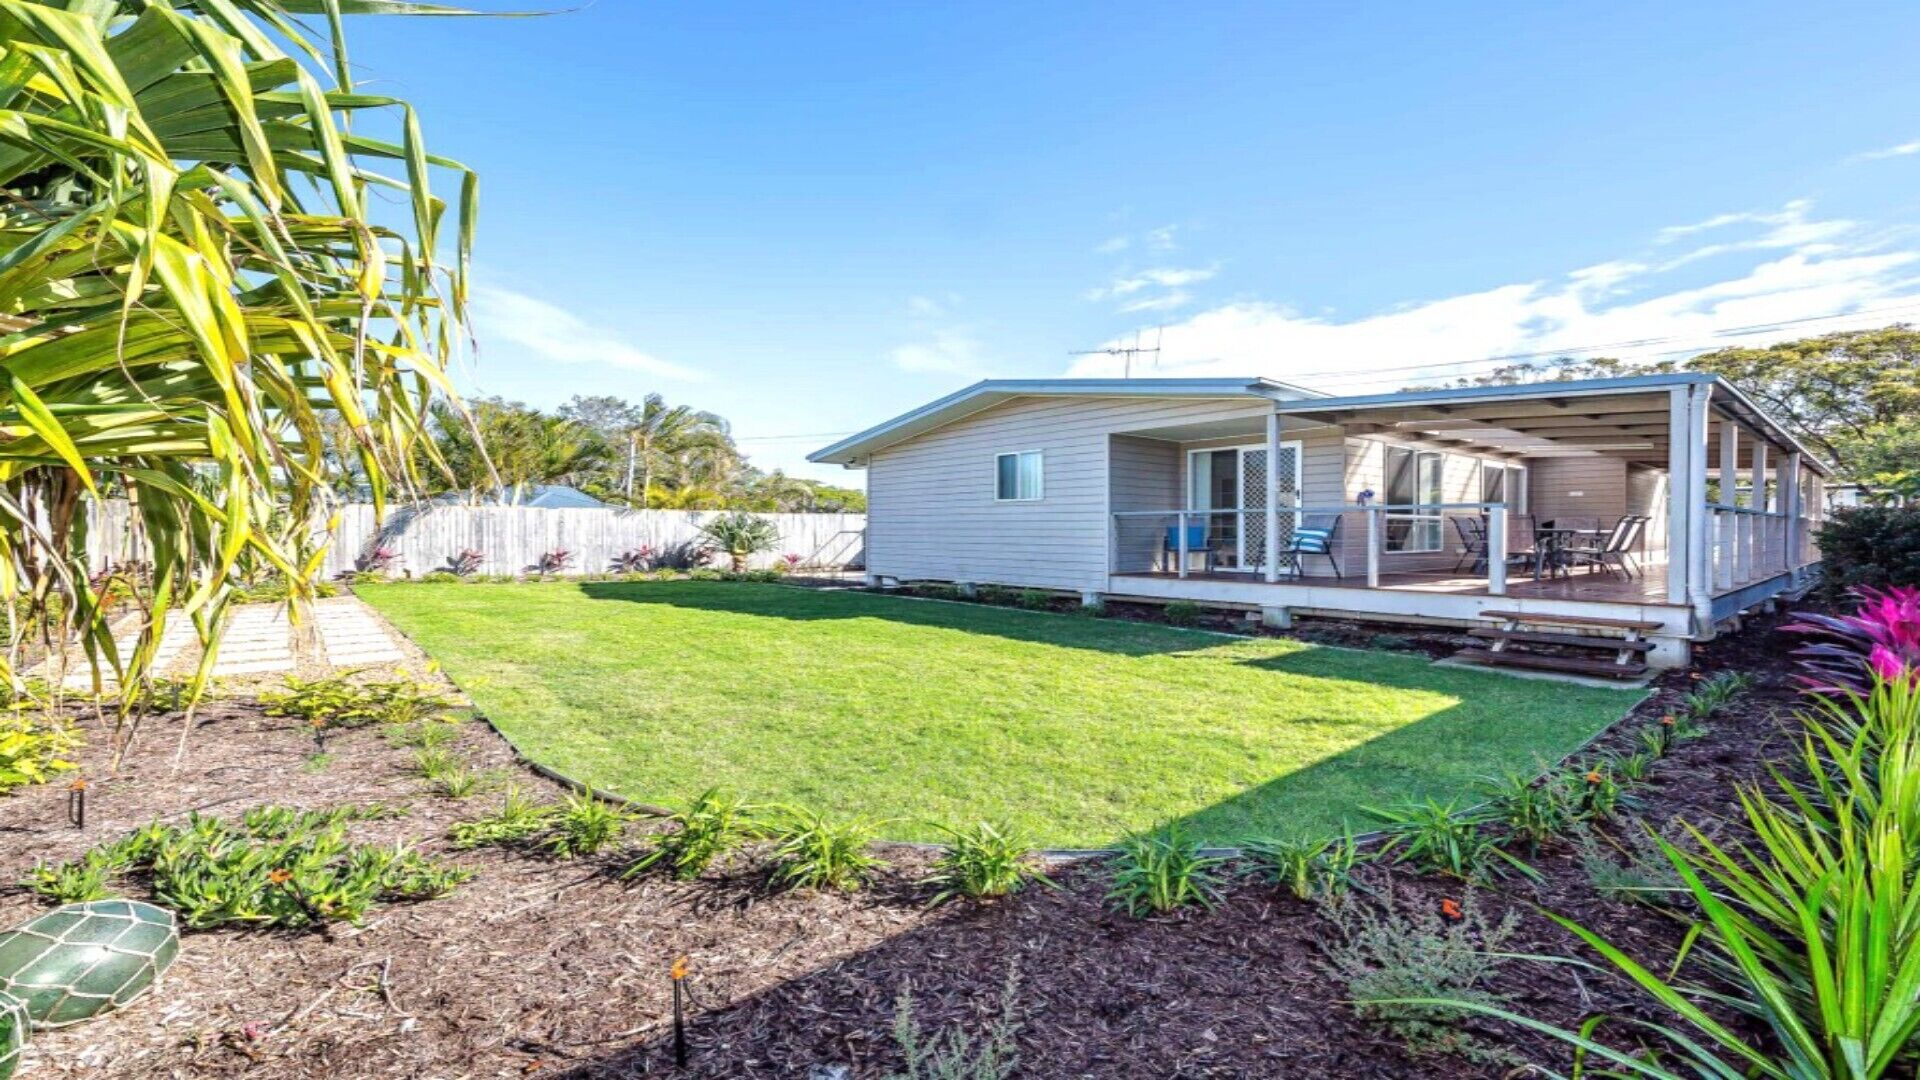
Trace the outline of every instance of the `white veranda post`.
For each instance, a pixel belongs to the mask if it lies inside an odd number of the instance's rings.
[[[1277,411],[1269,411],[1265,419],[1266,467],[1264,481],[1265,490],[1264,567],[1264,579],[1269,582],[1277,582],[1279,574],[1279,534],[1281,453],[1280,448],[1280,423]]]
[[[1715,581],[1719,589],[1731,588],[1736,579],[1739,515],[1724,509],[1713,514],[1716,525],[1715,547],[1717,563]],[[1730,418],[1722,417],[1719,438],[1719,495],[1716,503],[1723,508],[1737,505],[1739,430]]]

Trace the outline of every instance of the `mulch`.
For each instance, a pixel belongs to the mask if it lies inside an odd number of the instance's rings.
[[[690,883],[615,880],[621,857],[555,863],[517,852],[447,852],[446,827],[494,808],[500,790],[458,802],[426,794],[407,769],[412,754],[367,729],[329,737],[325,769],[308,766],[312,734],[240,700],[207,708],[178,773],[171,762],[178,720],[152,721],[117,776],[105,775],[107,733],[89,718],[87,828],[67,824],[65,785],[47,785],[0,800],[0,880],[16,881],[38,860],[67,859],[150,820],[199,812],[230,815],[267,802],[311,808],[380,802],[405,809],[405,816],[353,826],[362,840],[414,843],[476,869],[477,878],[446,900],[376,908],[364,927],[300,933],[219,931],[191,935],[161,991],[112,1017],[35,1037],[23,1075],[110,1077],[882,1077],[899,1066],[889,1029],[903,990],[927,1030],[993,1015],[1011,973],[1015,978],[1022,1077],[1525,1077],[1529,1068],[1410,1056],[1344,1006],[1319,951],[1332,926],[1317,908],[1252,879],[1236,882],[1217,909],[1162,919],[1132,919],[1105,906],[1102,868],[1085,863],[1056,872],[1059,890],[1035,889],[998,905],[925,908],[925,854],[901,849],[874,887],[856,894],[772,894],[749,868]],[[1700,740],[1680,745],[1638,792],[1645,820],[1711,823],[1730,813],[1734,785],[1760,778],[1764,759],[1786,753],[1791,701],[1777,616],[1702,649],[1695,674],[1733,667],[1762,677]],[[1511,952],[1578,952],[1542,911],[1569,915],[1640,957],[1670,958],[1685,928],[1655,912],[1598,898],[1569,849],[1542,853],[1539,885],[1511,877],[1480,896],[1482,909],[1521,913]],[[1619,978],[1573,967],[1513,962],[1497,984],[1516,1010],[1567,1026],[1595,1013],[1651,1016]],[[562,791],[516,764],[509,748],[482,724],[467,724],[457,746],[477,763],[546,798]],[[1468,1021],[1470,1029],[1522,1058],[1565,1072],[1568,1053],[1556,1043],[1494,1022]],[[1460,897],[1462,884],[1373,867],[1364,872],[1372,889],[1393,889],[1405,907]],[[681,956],[691,965],[690,1067],[674,1067],[669,968]],[[1668,711],[1694,677],[1668,674],[1632,721],[1603,737],[1595,752],[1632,749],[1633,728]],[[15,925],[43,908],[25,890],[0,891],[0,926]]]

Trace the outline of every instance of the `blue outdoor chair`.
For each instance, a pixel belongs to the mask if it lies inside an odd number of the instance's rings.
[[[1200,552],[1203,557],[1203,573],[1213,570],[1213,548],[1206,523],[1186,525],[1188,553]],[[1179,568],[1179,551],[1180,541],[1178,525],[1168,525],[1164,531],[1161,563],[1163,570],[1170,568],[1177,572]]]

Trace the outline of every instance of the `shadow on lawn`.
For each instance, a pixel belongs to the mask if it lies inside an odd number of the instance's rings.
[[[589,599],[663,605],[694,610],[806,622],[878,618],[909,625],[991,635],[1024,642],[1136,656],[1205,652],[1232,641],[1228,638],[1144,624],[1092,618],[1079,618],[978,604],[942,602],[847,591],[813,590],[769,584],[677,582],[584,582],[579,589]]]

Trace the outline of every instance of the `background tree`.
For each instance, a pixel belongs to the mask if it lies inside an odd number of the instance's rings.
[[[306,594],[312,558],[270,523],[277,513],[305,522],[342,454],[353,455],[377,504],[415,477],[409,466],[430,404],[446,385],[442,366],[462,334],[476,189],[470,172],[427,151],[413,110],[398,98],[354,92],[339,14],[408,8],[363,0],[126,0],[60,4],[12,0],[0,7],[0,97],[7,109],[0,142],[0,428],[0,594],[27,615],[17,628],[57,619],[80,634],[91,661],[122,671],[123,708],[137,700],[170,611],[191,618],[207,648],[194,696],[204,684],[243,551],[269,562]],[[130,498],[153,554],[152,578],[138,595],[144,623],[132,655],[120,655],[86,571],[83,505],[105,487]],[[430,185],[436,166],[459,174],[461,206],[452,215]],[[376,139],[346,118],[358,112],[391,114],[399,141]],[[407,224],[397,227],[369,212],[376,188]],[[326,36],[292,20],[289,11],[328,12]],[[442,221],[459,222],[451,252],[439,241]],[[11,649],[3,674],[20,690]]]
[[[612,451],[600,434],[588,426],[562,416],[545,414],[519,403],[496,398],[475,399],[467,408],[470,419],[445,406],[435,409],[435,434],[439,455],[454,478],[454,489],[492,494],[498,482],[503,500],[518,503],[528,487],[554,483],[578,486],[606,468]]]

